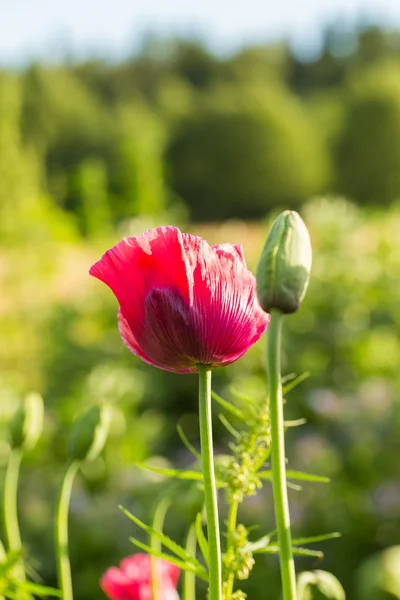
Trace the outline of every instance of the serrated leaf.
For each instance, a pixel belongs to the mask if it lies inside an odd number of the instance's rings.
[[[170,562],[178,567],[184,571],[188,571],[194,574],[203,580],[208,582],[208,574],[204,567],[196,560],[197,565],[192,562],[188,562],[184,561],[160,551],[153,550],[150,546],[141,542],[133,537],[129,537],[130,541],[136,546],[140,549],[148,553],[157,558],[161,558]]]
[[[298,385],[305,380],[310,376],[310,372],[305,372],[297,377],[282,387],[282,394],[284,395],[286,394],[293,389]]]
[[[201,461],[201,456],[200,454],[189,441],[181,426],[178,423],[177,427],[177,431],[180,438],[183,443],[186,447],[195,457],[200,463]]]
[[[193,557],[182,547],[170,538],[163,533],[156,530],[152,527],[146,524],[132,514],[121,506],[118,508],[120,508],[129,519],[148,534],[159,540],[162,544],[172,552],[178,556],[181,560],[186,561],[195,565],[201,566],[199,562]]]
[[[209,551],[208,542],[204,534],[202,524],[202,518],[201,513],[198,513],[196,517],[195,524],[195,528],[197,540],[200,549],[204,559],[207,565],[209,566]]]
[[[225,400],[213,391],[211,393],[213,399],[221,406],[227,411],[229,412],[237,418],[245,422],[246,418],[246,417],[243,411],[229,402]]]
[[[324,541],[341,537],[341,534],[338,532],[331,532],[333,533],[324,534],[316,536],[297,538],[292,540],[292,544],[295,545],[301,545],[311,543],[316,543]]]

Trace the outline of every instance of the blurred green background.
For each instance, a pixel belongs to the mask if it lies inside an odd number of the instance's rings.
[[[33,389],[42,393],[46,404],[46,432],[38,448],[24,461],[20,495],[21,527],[32,565],[49,585],[56,583],[50,523],[66,453],[65,441],[69,427],[81,408],[103,398],[114,404],[111,436],[103,457],[86,468],[75,484],[71,510],[71,552],[76,600],[104,598],[97,582],[104,569],[134,550],[128,540],[131,526],[117,508],[119,502],[148,521],[166,481],[138,470],[134,463],[148,459],[185,467],[190,460],[175,431],[180,422],[193,443],[198,444],[196,377],[167,374],[143,364],[123,347],[116,325],[116,302],[109,289],[87,276],[88,267],[124,235],[134,235],[157,224],[176,224],[213,242],[243,243],[248,263],[254,270],[272,218],[285,207],[299,210],[310,229],[315,257],[311,284],[303,307],[285,325],[284,373],[310,371],[310,377],[287,396],[287,418],[307,417],[307,424],[287,434],[290,467],[332,477],[331,485],[305,484],[303,492],[289,492],[295,536],[341,531],[344,537],[324,543],[324,563],[300,558],[299,569],[322,568],[332,571],[342,582],[350,600],[370,600],[359,570],[370,556],[400,541],[400,412],[399,408],[400,322],[400,33],[389,33],[376,27],[362,27],[350,34],[335,26],[326,30],[320,54],[311,60],[301,60],[286,43],[250,46],[223,56],[212,53],[204,43],[187,39],[149,39],[135,56],[117,63],[94,59],[54,65],[35,63],[20,69],[3,68],[0,72],[0,409],[1,422],[0,465],[8,455],[7,422],[20,396]],[[214,389],[230,398],[230,385],[261,399],[265,393],[263,341],[238,363],[214,374]],[[165,531],[181,541],[196,511],[196,490],[184,485],[176,486],[174,504],[167,519]],[[279,598],[278,561],[268,556],[260,559],[245,589],[254,600],[260,586],[268,586],[272,598]],[[274,528],[270,488],[246,502],[241,516],[246,523],[257,523],[261,534]],[[217,451],[226,451],[229,440],[216,419]]]

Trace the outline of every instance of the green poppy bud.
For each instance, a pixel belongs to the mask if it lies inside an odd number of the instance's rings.
[[[303,221],[297,212],[286,210],[277,217],[273,224],[266,241],[257,270],[257,293],[262,309],[267,312],[274,308],[278,309],[287,314],[297,311],[306,292],[311,271],[312,255],[311,243],[308,231]]]
[[[110,420],[110,409],[106,404],[91,406],[74,424],[69,439],[68,449],[70,457],[74,460],[87,460],[91,461],[97,458],[104,446],[107,438]]]
[[[36,393],[30,393],[25,397],[13,418],[10,425],[11,442],[11,446],[14,450],[18,448],[24,451],[28,451],[33,449],[40,438],[43,428],[44,407],[42,397]]]
[[[328,572],[320,570],[316,570],[311,572],[304,572],[299,575],[297,587],[298,600],[345,600],[346,597],[344,589],[336,577],[332,574]]]

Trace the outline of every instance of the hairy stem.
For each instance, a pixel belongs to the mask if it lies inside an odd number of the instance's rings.
[[[217,498],[217,492],[214,468],[213,449],[211,406],[211,370],[204,366],[199,365],[199,412],[202,465],[204,482],[205,498],[210,565],[209,566],[209,600],[222,600],[222,577],[221,554]]]
[[[185,571],[183,575],[183,600],[196,600],[195,575],[189,571]],[[189,530],[187,537],[186,544],[186,549],[191,556],[195,557],[197,545],[196,532],[194,525],[192,525]]]
[[[154,530],[161,533],[163,529],[166,513],[171,502],[169,497],[164,497],[158,504],[154,514],[152,526]],[[152,600],[159,600],[160,596],[159,591],[159,572],[157,568],[157,562],[159,559],[151,555],[150,558],[151,576],[152,596]],[[153,550],[157,552],[161,552],[161,543],[154,535],[150,535],[150,545]]]
[[[239,503],[235,500],[232,500],[230,505],[228,517],[227,540],[227,552],[235,544],[234,535],[236,531],[237,519],[237,515]],[[228,579],[226,583],[226,600],[231,600],[235,578],[235,574],[232,572],[228,574]]]
[[[80,465],[79,461],[73,461],[68,465],[60,488],[57,505],[55,532],[55,547],[57,562],[58,585],[61,591],[63,600],[73,600],[73,595],[71,571],[68,547],[68,515],[73,482]]]
[[[267,337],[267,369],[268,377],[272,443],[271,448],[272,478],[275,513],[280,551],[280,560],[283,600],[296,600],[296,582],[295,569],[292,551],[289,508],[287,492],[285,460],[284,427],[280,356],[281,352],[281,338],[283,315],[278,309],[271,309],[271,321],[269,325]]]
[[[13,449],[10,454],[6,469],[4,488],[4,522],[5,534],[9,551],[22,555],[22,544],[19,527],[18,518],[18,505],[17,500],[19,475],[22,456],[22,451],[18,449]],[[21,555],[18,562],[15,566],[14,571],[17,578],[23,581],[25,580],[25,569]]]

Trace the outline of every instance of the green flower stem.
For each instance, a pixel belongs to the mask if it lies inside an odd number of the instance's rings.
[[[71,570],[68,549],[68,518],[70,501],[73,482],[80,465],[80,461],[72,461],[67,467],[60,489],[57,504],[55,532],[55,540],[57,563],[58,585],[61,591],[63,600],[73,600],[73,596]]]
[[[195,575],[189,571],[185,570],[183,576],[183,600],[196,600]],[[187,537],[186,544],[186,549],[192,557],[196,557],[196,552],[197,544],[196,531],[194,525],[192,525],[189,530]]]
[[[227,542],[227,549],[229,550],[231,546],[235,544],[234,537],[236,531],[237,519],[238,508],[239,504],[237,500],[232,500],[230,505],[228,517]],[[230,572],[226,585],[226,600],[231,600],[235,578],[235,574]]]
[[[4,525],[6,538],[9,550],[18,554],[22,554],[22,545],[18,521],[17,504],[18,481],[20,468],[22,457],[22,451],[18,449],[12,449],[7,464],[4,487]],[[25,580],[25,570],[23,562],[21,558],[16,565],[14,571],[15,575],[21,580]]]
[[[281,338],[283,315],[280,310],[271,309],[271,321],[269,325],[267,337],[267,369],[268,377],[272,443],[271,448],[272,476],[274,503],[280,553],[280,562],[283,596],[283,600],[296,600],[296,577],[292,549],[289,508],[287,493],[285,459],[284,426],[280,356],[281,350]]]
[[[211,397],[211,370],[203,365],[199,365],[199,410],[200,432],[202,462],[205,496],[205,502],[207,521],[207,526],[210,564],[209,567],[209,600],[222,600],[222,577],[221,554],[217,498],[217,492],[214,468],[213,451],[212,426]]]
[[[164,497],[158,504],[155,511],[152,526],[155,531],[162,533],[163,530],[166,513],[171,502],[170,497]],[[151,582],[152,590],[152,600],[160,600],[159,587],[159,579],[157,566],[157,562],[159,559],[151,555],[150,558]],[[156,552],[160,552],[162,548],[161,542],[154,535],[150,535],[150,547]]]

